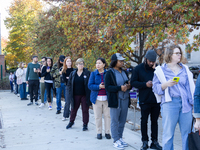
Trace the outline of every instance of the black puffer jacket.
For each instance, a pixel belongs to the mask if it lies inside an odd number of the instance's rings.
[[[71,107],[73,110],[74,106],[74,90],[73,92],[74,84],[74,79],[77,72],[77,69],[72,72],[70,74],[67,86],[67,91],[66,91],[68,96],[66,96],[70,99],[71,103]],[[90,75],[90,71],[88,71],[85,67],[83,70],[83,75],[87,77],[85,78],[84,76],[84,82],[86,97],[87,101],[87,105],[90,106],[92,105],[90,101],[90,92],[91,92],[89,88],[88,87],[88,82]]]
[[[105,77],[105,88],[107,92],[108,103],[108,107],[114,108],[118,108],[118,92],[121,91],[121,86],[118,86],[116,81],[116,77],[111,69],[110,69],[106,72]],[[124,70],[123,70],[126,74],[129,80],[128,73]],[[129,105],[131,104],[129,100]]]

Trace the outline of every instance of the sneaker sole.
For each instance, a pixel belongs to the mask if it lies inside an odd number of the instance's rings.
[[[124,150],[124,148],[121,148],[113,146],[113,147],[117,149]]]

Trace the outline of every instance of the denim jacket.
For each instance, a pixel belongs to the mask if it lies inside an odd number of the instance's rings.
[[[196,86],[194,96],[194,111],[193,116],[196,118],[200,118],[200,76],[199,74],[197,81],[196,82]]]
[[[90,101],[94,104],[96,103],[96,101],[100,88],[99,90],[99,86],[101,83],[101,76],[98,70],[95,70],[95,71],[91,73],[88,84],[88,87],[91,91],[90,97]],[[105,77],[106,69],[105,71],[104,69],[103,80]]]

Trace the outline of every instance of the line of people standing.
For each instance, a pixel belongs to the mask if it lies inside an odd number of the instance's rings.
[[[56,114],[60,114],[62,109],[61,100],[62,91],[65,99],[65,103],[63,117],[63,122],[69,118],[69,122],[65,129],[73,128],[72,127],[75,123],[77,112],[81,104],[83,123],[83,131],[88,131],[89,113],[89,107],[92,106],[94,111],[96,127],[97,139],[102,139],[102,115],[104,116],[105,136],[108,139],[113,138],[113,146],[118,149],[123,149],[129,145],[123,140],[123,132],[126,121],[130,99],[129,90],[133,87],[139,88],[139,103],[141,110],[141,123],[142,145],[141,150],[146,150],[149,148],[148,144],[149,138],[147,132],[148,117],[151,116],[151,138],[152,142],[150,148],[161,150],[173,150],[173,140],[176,124],[179,123],[182,139],[182,150],[188,150],[188,133],[190,132],[192,121],[192,112],[194,92],[195,87],[191,73],[187,67],[181,63],[182,55],[182,51],[180,47],[176,45],[170,45],[165,52],[165,63],[161,66],[156,66],[157,53],[153,50],[149,50],[145,56],[144,62],[136,67],[133,71],[131,81],[126,71],[122,69],[124,64],[124,59],[121,54],[117,53],[111,57],[110,69],[106,70],[106,61],[102,58],[98,58],[96,62],[96,70],[91,72],[86,68],[84,68],[84,60],[81,58],[77,59],[75,63],[76,69],[73,68],[72,58],[61,55],[57,61],[53,66],[53,59],[44,57],[42,59],[43,65],[41,69],[37,62],[38,60],[37,56],[33,56],[33,62],[28,64],[26,76],[26,83],[29,84],[30,100],[29,106],[33,104],[33,96],[34,96],[36,106],[38,98],[37,94],[39,83],[39,76],[44,80],[40,83],[42,96],[45,92],[46,89],[47,96],[47,100],[49,104],[49,109],[52,109],[52,94],[53,89],[56,89],[56,99],[57,109]],[[162,148],[158,142],[158,118],[161,110],[163,129]],[[179,82],[173,81],[174,76],[180,78]],[[43,61],[47,61],[46,65]],[[39,105],[43,105],[44,101]],[[185,122],[185,117],[188,121]]]

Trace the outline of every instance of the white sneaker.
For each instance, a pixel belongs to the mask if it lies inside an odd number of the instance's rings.
[[[64,108],[62,105],[61,107],[62,111]]]
[[[49,110],[52,110],[52,106],[49,106]]]
[[[119,140],[124,147],[128,147],[128,145],[121,137]]]
[[[66,121],[68,119],[63,117],[62,120],[62,121]]]
[[[18,98],[20,95],[21,94],[17,94]]]
[[[117,140],[117,141],[113,143],[113,146],[117,149],[122,149],[123,150],[124,148],[124,146],[122,145],[120,140]]]
[[[40,108],[44,107],[44,103],[41,103],[39,107]]]

